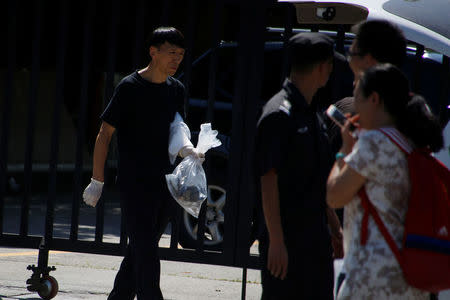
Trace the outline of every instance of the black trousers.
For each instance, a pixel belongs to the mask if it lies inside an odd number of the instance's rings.
[[[289,260],[287,277],[283,280],[273,277],[267,267],[267,260],[268,244],[260,242],[259,247],[261,262],[262,300],[296,299],[308,299],[333,300],[334,271],[333,260],[329,249],[319,249],[315,253],[305,254],[295,249],[288,249]]]
[[[121,202],[122,212],[125,216],[127,233],[129,240],[125,256],[115,279],[113,288],[107,300],[133,300],[136,295],[139,300],[158,300],[163,299],[162,293],[160,287],[160,260],[158,254],[158,243],[160,238],[168,223],[174,207],[174,200],[168,198],[165,193],[149,196],[147,190],[138,189],[121,193]]]

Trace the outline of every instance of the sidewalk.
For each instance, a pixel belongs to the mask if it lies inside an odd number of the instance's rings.
[[[168,261],[161,261],[161,287],[165,299],[176,300],[204,300],[219,299],[234,300],[241,299],[242,285],[242,269],[229,267]],[[55,266],[57,270],[50,273],[59,282],[59,292],[54,299],[59,300],[88,299],[96,300],[106,299],[111,289],[116,274],[123,257],[56,251],[50,251],[49,260],[49,266]],[[30,293],[26,288],[26,281],[33,273],[27,269],[27,265],[37,264],[38,253],[37,249],[23,249],[0,247],[0,300],[27,299],[36,300],[41,299],[37,293]],[[104,241],[118,243],[119,239],[120,210],[112,206],[108,207],[105,216],[105,230]],[[65,203],[56,206],[54,234],[60,238],[68,238],[70,213],[70,204]],[[85,207],[81,207],[79,236],[84,239],[93,240],[95,232],[95,210]],[[261,299],[261,282],[259,270],[247,270],[246,299],[251,300]],[[4,222],[5,232],[18,232],[17,218],[20,214],[20,205],[6,205]],[[43,218],[36,218],[43,215],[44,211],[40,205],[30,205],[30,234],[40,235],[43,230]],[[159,244],[163,247],[168,247],[170,243],[170,235],[164,233]],[[335,277],[339,274],[342,264],[342,260],[335,260]],[[439,300],[450,300],[450,290],[440,294]],[[257,251],[257,246],[253,245],[251,252]]]
[[[218,299],[241,299],[242,281],[242,269],[227,267],[167,261],[161,261],[161,286],[165,299],[179,300]],[[115,276],[123,257],[54,251],[50,251],[49,260],[49,266],[55,266],[57,270],[50,273],[58,281],[59,291],[55,299],[106,299],[112,287]],[[28,265],[37,264],[38,251],[34,249],[0,248],[0,300],[23,299],[40,299],[37,293],[30,293],[26,288],[26,280],[31,277],[32,272],[26,269]],[[120,229],[120,211],[114,203],[107,203],[105,217],[105,234],[102,239],[107,242],[119,243]],[[70,231],[70,211],[71,205],[69,201],[61,201],[55,206],[54,236],[60,238],[68,238]],[[85,240],[93,240],[95,235],[95,209],[84,206],[80,207],[79,238]],[[4,219],[4,232],[18,233],[20,206],[11,202],[5,206]],[[30,207],[30,235],[42,235],[44,225],[42,216],[45,212],[42,205],[32,203]],[[261,294],[260,275],[258,270],[248,270],[247,277],[246,299],[259,299]],[[159,246],[168,247],[170,243],[170,235],[164,233]],[[33,199],[34,203],[40,203],[41,199]]]
[[[242,275],[242,270],[237,268],[166,261],[161,261],[161,286],[165,299],[177,300],[222,299],[241,299]],[[49,258],[49,265],[54,265],[57,269],[49,274],[57,279],[59,286],[59,291],[55,299],[67,300],[78,299],[89,299],[94,300],[105,299],[110,291],[122,257],[65,252],[51,251]],[[25,268],[30,264],[37,264],[37,251],[30,249],[0,248],[0,300],[27,299],[40,299],[37,293],[31,293],[27,291],[25,282],[32,274]],[[246,299],[259,299],[261,293],[260,276],[258,270],[248,270],[247,277]]]
[[[161,288],[165,299],[176,300],[208,300],[215,299],[234,300],[241,299],[242,283],[242,269],[229,267],[166,261],[161,261]],[[106,299],[112,287],[113,282],[121,261],[123,257],[55,251],[50,251],[49,264],[58,268],[49,275],[56,278],[59,284],[59,292],[54,299],[59,300],[88,299],[93,300]],[[25,268],[31,264],[36,264],[38,251],[33,249],[0,248],[0,300],[8,300],[23,299],[36,300],[41,299],[38,294],[27,291],[25,282],[31,276],[31,272]],[[246,300],[260,300],[261,292],[260,275],[258,270],[247,270]],[[439,300],[450,300],[450,291],[445,291],[439,296]],[[342,260],[335,260],[335,274],[339,274],[342,264]]]

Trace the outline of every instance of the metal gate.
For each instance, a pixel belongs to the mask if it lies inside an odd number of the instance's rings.
[[[259,268],[258,255],[249,253],[258,221],[253,165],[254,140],[258,108],[269,96],[261,92],[265,87],[262,74],[268,70],[264,55],[269,46],[266,42],[274,37],[282,54],[286,40],[292,35],[295,21],[295,8],[290,4],[267,0],[227,0],[205,1],[195,0],[129,1],[121,0],[101,1],[38,0],[30,2],[9,0],[2,3],[2,19],[8,23],[0,28],[6,47],[0,48],[0,74],[2,90],[0,112],[0,245],[39,249],[38,265],[31,267],[33,274],[28,283],[33,290],[52,269],[48,265],[48,251],[56,250],[113,255],[124,255],[127,242],[123,226],[115,232],[121,239],[117,242],[105,241],[105,207],[114,199],[114,174],[116,166],[113,148],[107,163],[106,191],[95,209],[96,213],[92,222],[95,228],[88,239],[80,235],[80,213],[83,209],[82,192],[89,179],[91,171],[92,148],[99,124],[98,117],[111,96],[118,79],[147,63],[146,35],[159,25],[170,25],[179,28],[186,35],[187,47],[181,78],[187,88],[186,110],[190,118],[199,108],[204,110],[192,120],[212,123],[214,127],[227,122],[227,132],[223,132],[226,149],[218,153],[225,158],[225,168],[220,170],[226,188],[225,223],[223,227],[223,242],[219,250],[205,249],[205,222],[206,206],[202,208],[196,231],[197,241],[192,249],[178,247],[183,212],[180,208],[172,221],[170,247],[160,249],[160,259],[232,266],[243,268],[242,298],[245,298],[246,268]],[[234,49],[230,58],[235,67],[227,91],[223,90],[219,69],[220,49]],[[201,82],[206,96],[202,99],[193,98],[196,66],[200,64],[207,59],[206,80]],[[59,213],[55,210],[61,202],[65,202],[68,227],[63,234],[55,231],[55,219]],[[30,211],[37,202],[45,208],[44,218],[38,222],[43,230],[32,228]],[[334,36],[337,40],[337,49],[344,52],[347,27],[334,25]],[[271,77],[278,87],[287,73],[287,61],[283,59],[278,73]],[[6,211],[14,206],[20,216],[16,225],[10,226]],[[417,46],[418,67],[422,56],[423,48]],[[216,165],[206,164],[207,173],[214,173]],[[320,30],[320,25],[304,25],[311,30]],[[448,82],[443,91],[443,99],[448,96]],[[448,73],[448,58],[444,57],[443,65]]]
[[[198,224],[196,249],[178,249],[179,223],[182,215],[181,208],[172,222],[170,248],[160,248],[161,259],[242,267],[244,279],[242,294],[245,298],[245,267],[258,268],[257,255],[249,255],[254,197],[251,162],[252,143],[249,137],[254,135],[256,118],[255,101],[259,87],[258,76],[262,66],[264,15],[268,4],[260,1],[135,1],[61,1],[39,0],[30,2],[12,0],[3,3],[3,18],[7,23],[3,28],[6,45],[2,50],[1,73],[3,89],[1,110],[0,179],[0,245],[39,249],[38,265],[29,267],[34,273],[27,282],[29,290],[40,290],[43,281],[54,268],[48,266],[48,250],[58,250],[113,255],[124,255],[127,241],[121,225],[119,243],[104,241],[105,204],[109,201],[108,195],[113,195],[115,187],[112,179],[106,182],[106,190],[95,210],[95,231],[88,240],[80,232],[80,211],[84,211],[82,193],[90,174],[93,140],[99,125],[98,116],[112,94],[117,78],[147,64],[145,36],[159,25],[170,25],[179,28],[186,35],[187,50],[184,62],[183,79],[189,95],[193,59],[208,49],[211,53],[209,79],[203,85],[208,92],[208,104],[202,122],[210,121],[214,124],[215,77],[217,56],[215,52],[225,35],[237,42],[235,60],[238,66],[234,89],[232,125],[233,144],[228,155],[226,204],[224,211],[226,222],[221,250],[212,251],[205,250],[203,244],[205,228],[205,208],[202,209]],[[63,233],[55,231],[55,222],[62,200],[69,210],[65,212],[69,227]],[[38,201],[45,209],[44,219],[36,223],[43,230],[36,230],[31,212]],[[107,171],[114,177],[115,165],[114,148],[107,163]],[[17,224],[10,225],[10,211],[21,215]],[[191,108],[190,101],[186,98],[186,107],[189,115]],[[17,106],[23,109],[21,115]]]

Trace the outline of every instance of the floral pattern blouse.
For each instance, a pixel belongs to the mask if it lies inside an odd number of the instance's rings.
[[[359,197],[355,196],[344,208],[344,269],[346,273],[345,280],[338,294],[338,299],[429,299],[429,293],[419,290],[408,285],[404,279],[401,269],[395,257],[372,218],[369,216],[368,231],[368,239],[365,247],[360,244],[361,223],[363,214],[363,210]],[[345,159],[347,165],[367,179],[365,186],[369,199],[376,208],[382,220],[400,248],[404,229],[403,225],[410,191],[410,184],[406,157],[397,146],[390,141],[384,134],[376,130],[368,130],[361,133],[352,151]]]

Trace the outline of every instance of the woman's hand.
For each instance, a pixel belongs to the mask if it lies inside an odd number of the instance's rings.
[[[350,114],[346,114],[347,120],[344,125],[345,126],[341,127],[342,145],[340,152],[347,154],[351,152],[353,147],[357,139],[355,137],[353,133],[358,127],[359,129],[359,122],[358,124],[359,116],[360,115],[356,115],[352,116]]]

